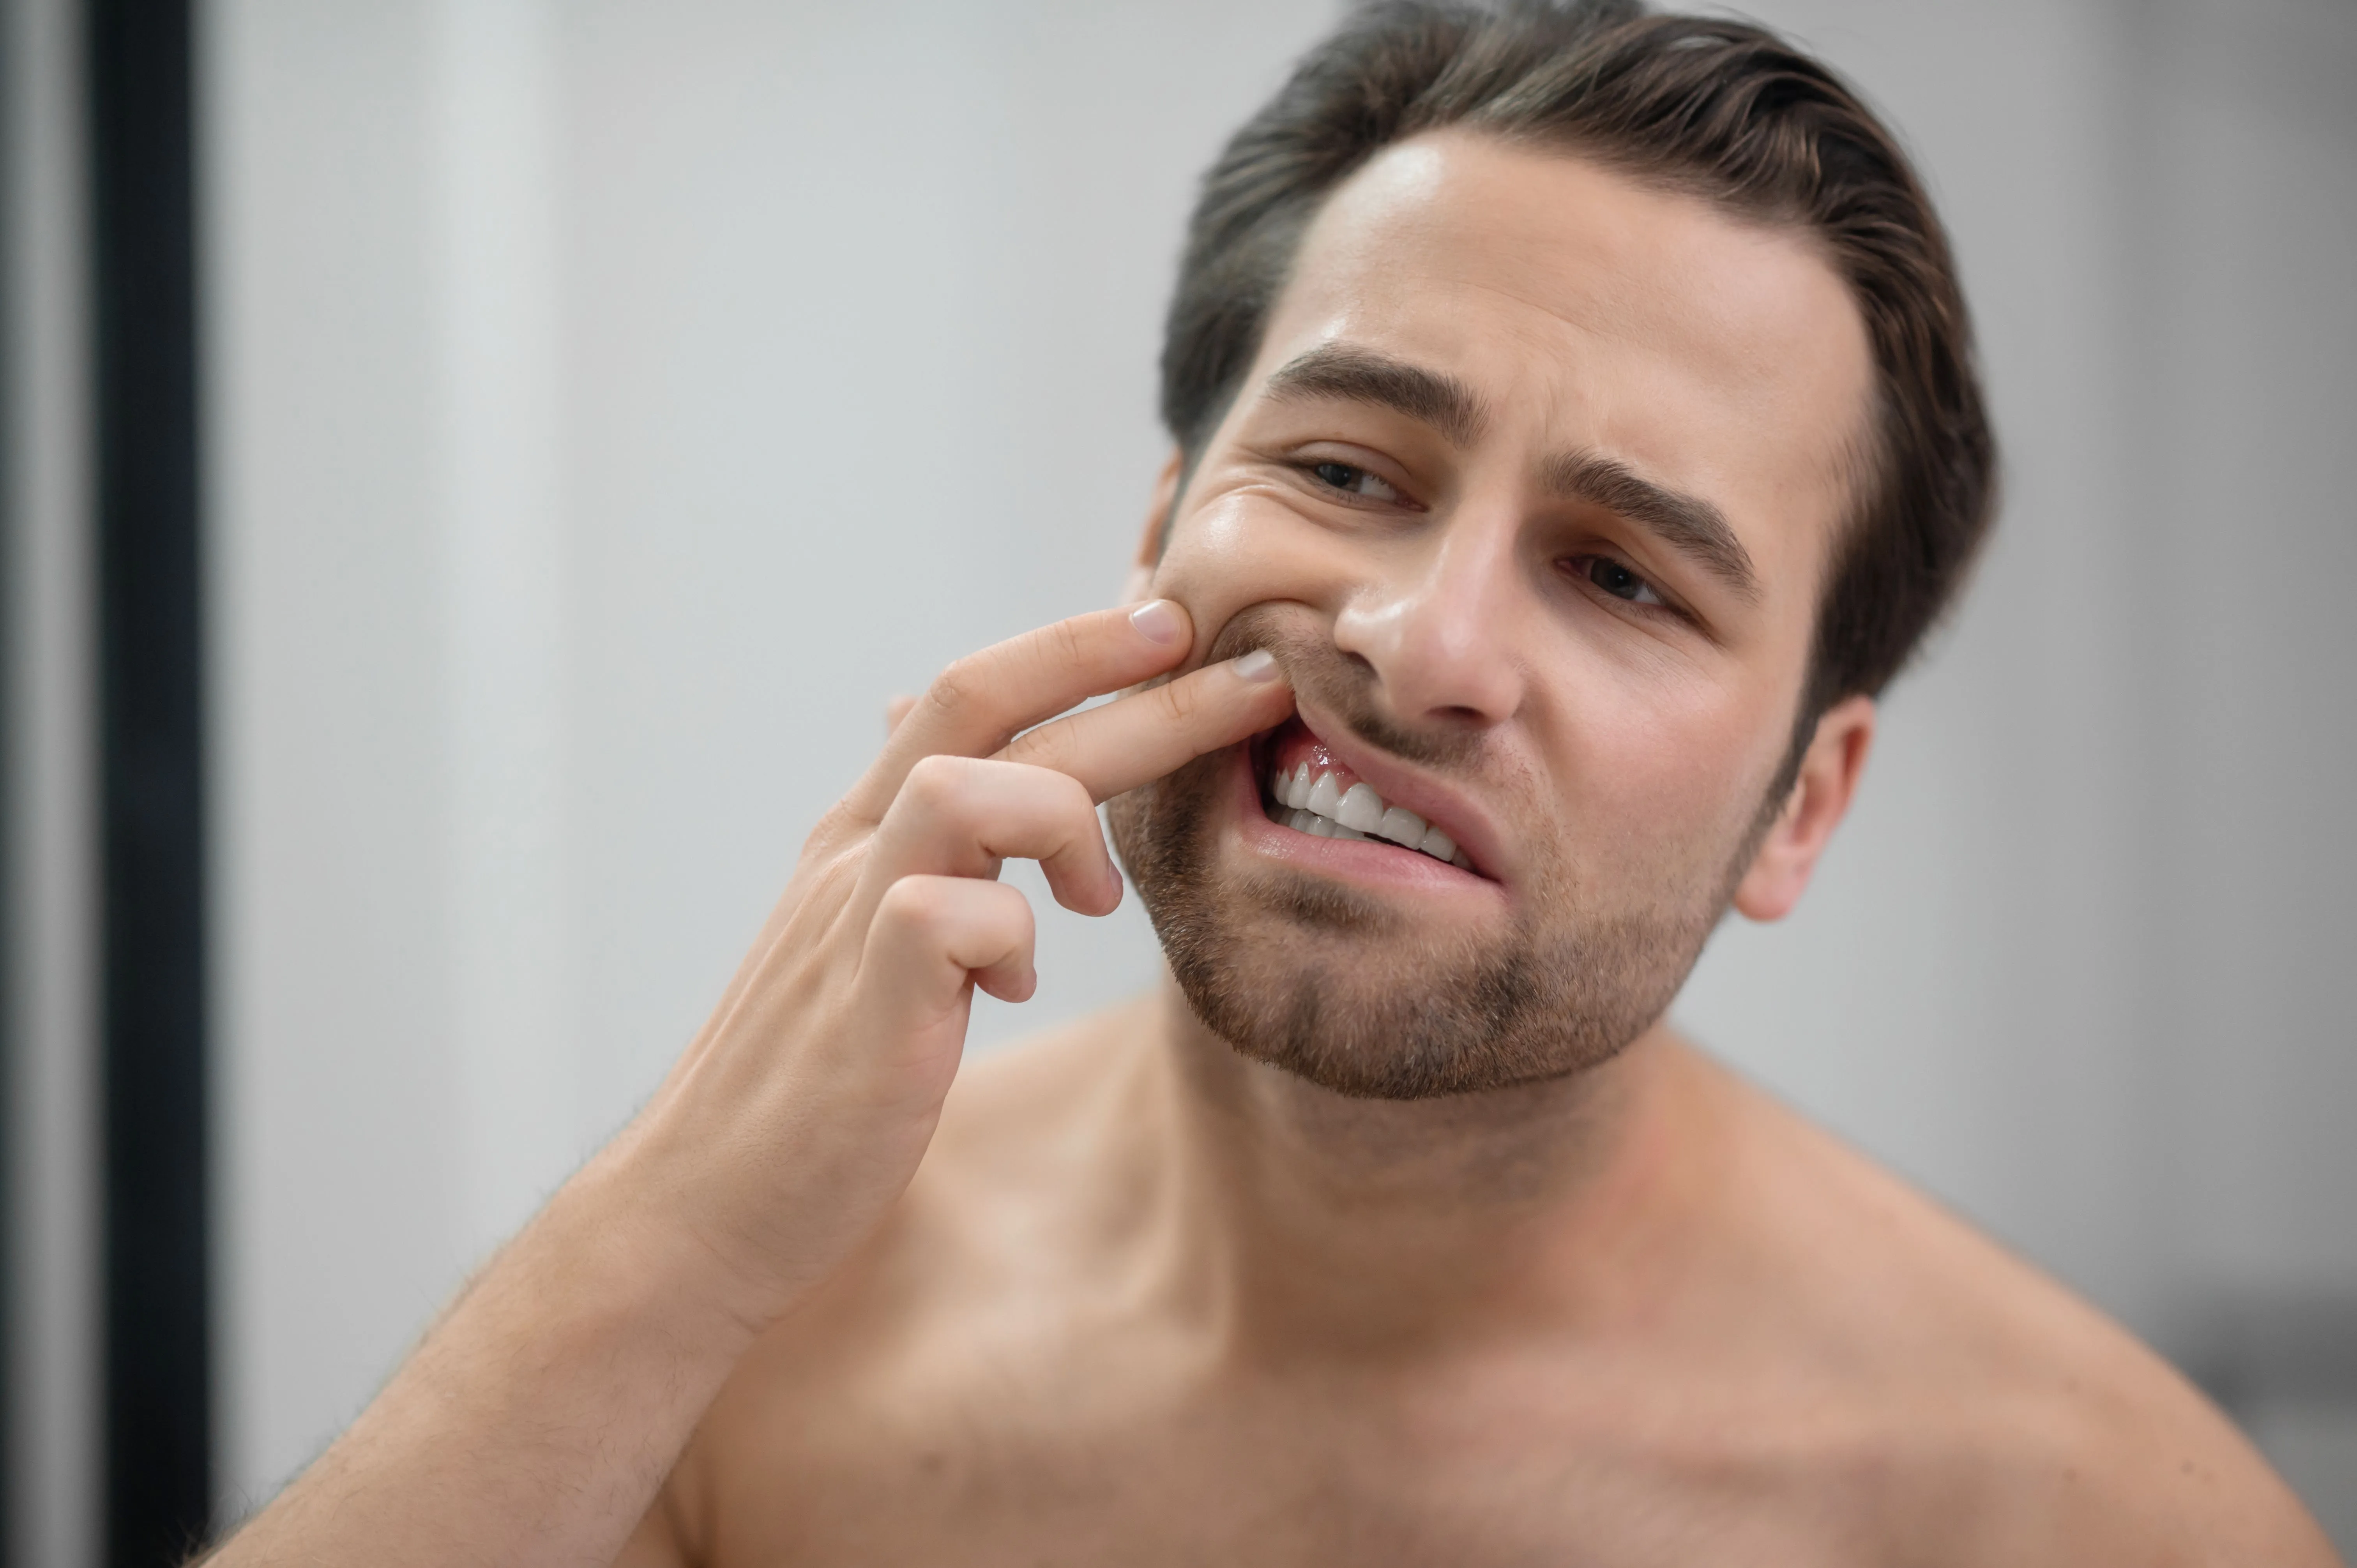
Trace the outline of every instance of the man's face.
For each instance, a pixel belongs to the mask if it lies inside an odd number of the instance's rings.
[[[1264,645],[1275,651],[1300,701],[1294,722],[1114,802],[1114,832],[1194,1009],[1238,1048],[1346,1093],[1406,1098],[1492,1088],[1577,1071],[1620,1050],[1665,1010],[1746,867],[1793,728],[1824,567],[1865,446],[1873,373],[1863,325],[1845,285],[1803,233],[1741,220],[1696,198],[1650,189],[1580,158],[1451,131],[1389,148],[1334,194],[1308,232],[1255,362],[1197,465],[1154,573],[1154,591],[1186,604],[1212,659]]]

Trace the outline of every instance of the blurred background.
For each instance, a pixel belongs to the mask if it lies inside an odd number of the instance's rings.
[[[170,1541],[263,1500],[348,1421],[468,1271],[633,1109],[703,1017],[820,814],[880,739],[883,704],[963,650],[1114,596],[1164,446],[1151,413],[1159,319],[1195,176],[1337,10],[1333,0],[6,0],[5,120],[5,704],[6,1562],[51,1567],[162,1562]],[[2125,1318],[2222,1400],[2357,1552],[2357,8],[2341,0],[1781,0],[1755,8],[1851,73],[1915,148],[1957,240],[2008,462],[2007,513],[1969,603],[1897,690],[1857,813],[1792,921],[1721,932],[1679,1008],[1701,1040]],[[1159,960],[1137,910],[1088,923],[1041,899],[1041,995],[978,1014],[977,1051],[1146,985]]]

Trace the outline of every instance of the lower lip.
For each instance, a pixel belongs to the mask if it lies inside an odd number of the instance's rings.
[[[1501,901],[1504,892],[1499,884],[1424,854],[1376,839],[1351,840],[1313,836],[1275,822],[1267,816],[1251,746],[1238,746],[1231,774],[1231,800],[1240,837],[1248,850],[1256,855],[1340,880],[1387,890],[1407,890]]]

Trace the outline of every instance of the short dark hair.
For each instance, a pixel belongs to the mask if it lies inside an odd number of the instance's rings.
[[[1878,373],[1870,437],[1821,603],[1791,768],[1821,712],[1847,694],[1880,693],[1952,599],[1986,532],[1996,503],[1996,448],[1977,381],[1970,325],[1943,228],[1896,138],[1834,72],[1767,29],[1739,21],[1646,13],[1639,0],[1512,0],[1495,8],[1417,0],[1361,7],[1303,59],[1281,91],[1236,134],[1205,177],[1186,240],[1161,360],[1161,416],[1192,467],[1254,360],[1304,231],[1327,196],[1381,148],[1422,132],[1460,125],[1519,143],[1569,149],[1650,184],[1695,193],[1751,218],[1801,227],[1820,240],[1862,311]]]

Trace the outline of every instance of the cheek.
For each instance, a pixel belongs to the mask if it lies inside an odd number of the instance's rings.
[[[1766,736],[1760,714],[1732,704],[1724,691],[1657,685],[1641,692],[1616,691],[1607,679],[1593,679],[1566,703],[1557,777],[1569,781],[1561,795],[1566,826],[1581,859],[1633,872],[1690,864],[1717,873],[1718,862],[1749,827],[1781,752],[1781,726],[1772,741]]]
[[[1342,578],[1340,543],[1275,497],[1246,490],[1217,496],[1192,509],[1179,523],[1153,575],[1152,591],[1185,605],[1197,626],[1199,655],[1233,616],[1253,605],[1275,601],[1297,602],[1325,609]]]

